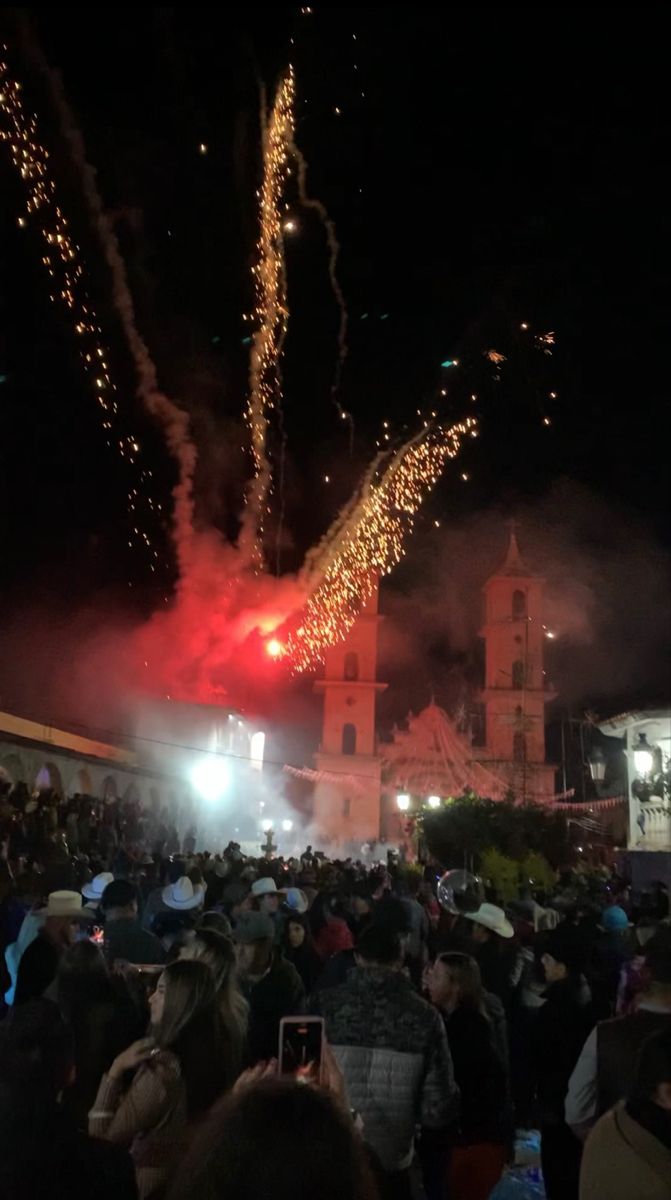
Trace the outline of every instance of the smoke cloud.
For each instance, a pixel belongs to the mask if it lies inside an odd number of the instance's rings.
[[[603,712],[631,704],[659,703],[668,693],[670,564],[669,555],[635,514],[606,501],[582,485],[565,478],[554,483],[544,497],[515,506],[520,552],[531,569],[546,579],[545,620],[555,638],[547,643],[546,665],[561,706],[600,705]],[[438,529],[413,546],[412,553],[382,595],[382,609],[387,615],[381,634],[382,675],[393,682],[385,707],[391,719],[404,715],[409,706],[422,707],[434,692],[438,701],[453,708],[465,691],[472,691],[481,683],[478,635],[483,619],[482,585],[504,560],[509,534],[507,520],[511,514],[494,507]]]

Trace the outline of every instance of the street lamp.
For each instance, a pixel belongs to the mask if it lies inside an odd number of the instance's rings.
[[[404,812],[408,811],[410,804],[410,795],[405,793],[401,793],[397,795],[397,806],[400,812]]]
[[[429,807],[433,809],[437,809],[441,804],[441,800],[440,796],[434,795],[429,795],[427,802]]]
[[[595,746],[591,752],[588,761],[592,781],[596,783],[601,783],[605,780],[606,766],[606,759],[603,752],[599,746]]]
[[[293,829],[293,824],[292,820],[288,819],[284,819],[282,822],[282,828],[284,832],[289,832]]]
[[[634,763],[636,772],[639,776],[644,777],[649,774],[652,769],[654,758],[653,751],[647,741],[647,736],[644,732],[640,732],[638,742],[633,749]]]

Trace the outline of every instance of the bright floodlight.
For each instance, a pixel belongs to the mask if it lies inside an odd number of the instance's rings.
[[[270,818],[266,818],[261,821],[261,830],[265,833],[269,832],[273,827],[273,822]]]
[[[403,793],[397,795],[397,806],[400,811],[407,811],[410,806],[410,795]]]
[[[282,822],[282,827],[283,831],[288,832],[292,830],[293,826],[293,822],[289,819],[284,819]]]
[[[228,765],[222,758],[214,756],[207,756],[200,759],[193,768],[191,776],[192,783],[202,798],[210,802],[214,802],[221,798],[228,788],[230,781],[230,773]]]
[[[441,799],[440,796],[434,795],[430,795],[427,802],[430,808],[434,809],[439,807],[441,803]]]

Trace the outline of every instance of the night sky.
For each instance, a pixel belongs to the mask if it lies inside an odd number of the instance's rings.
[[[338,313],[328,286],[324,237],[313,217],[292,209],[300,227],[288,248],[291,327],[286,349],[284,421],[288,437],[282,570],[293,570],[349,494],[387,420],[398,435],[417,427],[417,408],[461,415],[475,386],[483,434],[448,471],[425,508],[407,558],[388,588],[388,610],[419,603],[429,575],[433,607],[417,670],[390,655],[388,713],[427,701],[446,670],[473,662],[449,603],[441,626],[437,570],[474,588],[505,550],[507,517],[517,514],[542,558],[544,519],[555,522],[546,539],[567,556],[565,574],[608,553],[607,596],[593,575],[582,580],[609,612],[617,610],[618,558],[629,572],[633,546],[640,584],[656,608],[641,664],[608,679],[601,665],[648,620],[644,607],[596,629],[594,637],[565,643],[564,688],[576,705],[602,701],[605,710],[664,699],[668,680],[668,441],[663,431],[668,401],[668,203],[661,177],[666,157],[665,51],[655,11],[489,10],[432,13],[421,9],[260,9],[240,11],[188,8],[4,11],[10,64],[23,80],[25,102],[36,108],[90,276],[90,288],[109,337],[124,404],[166,505],[174,473],[163,443],[134,400],[132,369],[110,304],[109,281],[35,56],[39,49],[61,76],[125,255],[139,321],[165,390],[190,410],[201,459],[197,481],[200,518],[234,536],[247,468],[240,417],[246,386],[245,310],[249,310],[259,174],[259,82],[271,89],[290,58],[298,74],[297,141],[309,162],[309,185],[335,219],[342,248],[338,273],[350,312],[349,350],[339,400],[354,417],[354,446],[331,398]],[[0,537],[4,617],[35,602],[62,613],[75,603],[149,613],[175,579],[168,540],[160,528],[161,569],[158,579],[127,545],[126,474],[106,445],[62,312],[50,303],[36,236],[17,228],[22,190],[0,145]],[[533,335],[551,330],[557,335],[551,359],[534,348]],[[499,382],[482,355],[490,347],[507,354]],[[461,361],[454,373],[440,370],[450,356]]]

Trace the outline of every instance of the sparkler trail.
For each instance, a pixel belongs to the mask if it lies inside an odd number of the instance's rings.
[[[250,357],[249,396],[246,411],[246,420],[250,430],[254,475],[248,485],[239,544],[244,563],[260,571],[263,561],[263,530],[271,478],[271,468],[267,451],[268,414],[280,400],[279,363],[288,320],[283,238],[280,206],[290,166],[294,129],[295,76],[291,66],[279,86],[270,116],[263,129],[263,180],[260,195],[260,232],[257,247],[258,257],[253,269],[255,284],[255,300],[254,317],[258,324],[253,336]]]
[[[370,477],[353,511],[348,508],[346,519],[337,519],[323,543],[320,557],[313,565],[313,573],[321,572],[321,579],[314,587],[303,609],[301,624],[289,633],[287,645],[295,671],[304,671],[322,660],[326,649],[345,637],[373,588],[375,576],[389,574],[405,553],[404,540],[413,530],[415,514],[435,484],[448,459],[456,457],[463,437],[476,432],[476,419],[470,417],[447,428],[440,425],[423,430],[400,448],[380,478]]]
[[[111,447],[114,437],[120,455],[138,470],[138,486],[128,492],[128,505],[133,523],[131,535],[149,552],[151,570],[155,572],[158,555],[142,525],[139,508],[144,503],[155,517],[161,508],[150,495],[147,482],[153,473],[141,467],[139,442],[133,432],[121,432],[116,390],[110,375],[109,354],[102,337],[102,332],[84,285],[80,250],[71,236],[68,222],[59,206],[48,152],[39,140],[36,117],[26,113],[22,100],[20,83],[10,75],[4,56],[0,64],[0,141],[8,145],[12,163],[24,183],[27,193],[25,215],[17,219],[22,229],[36,224],[44,244],[42,260],[52,283],[51,299],[63,305],[70,317],[85,375],[96,397],[107,442]]]
[[[147,346],[139,332],[125,265],[113,227],[104,207],[97,187],[95,171],[87,159],[84,141],[63,91],[59,77],[51,70],[41,54],[33,49],[33,56],[49,84],[62,129],[81,180],[84,197],[111,273],[113,301],[121,322],[137,371],[137,393],[144,407],[163,430],[169,450],[177,464],[178,480],[173,490],[173,534],[177,555],[180,580],[187,576],[191,559],[193,539],[193,480],[198,454],[190,436],[190,422],[188,414],[160,390],[156,369]]]

